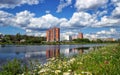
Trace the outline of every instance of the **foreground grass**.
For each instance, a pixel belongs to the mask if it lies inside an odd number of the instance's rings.
[[[37,65],[35,66],[30,70],[26,70],[21,74],[17,74],[20,75],[119,75],[120,73],[120,46],[118,45],[110,45],[112,46],[103,47],[97,50],[94,50],[87,54],[79,55],[76,56],[69,59],[67,58],[53,58],[49,59],[49,63],[48,61],[47,63],[43,65],[39,64],[35,64]],[[3,73],[2,75],[4,75]]]

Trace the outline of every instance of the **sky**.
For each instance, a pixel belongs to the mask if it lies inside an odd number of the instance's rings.
[[[37,36],[45,36],[46,30],[53,27],[58,27],[60,28],[61,36],[64,37],[68,36],[69,35],[76,35],[80,32],[82,32],[83,33],[85,38],[120,38],[120,0],[0,0],[0,33],[3,34],[9,34],[14,35],[18,33],[23,34]]]

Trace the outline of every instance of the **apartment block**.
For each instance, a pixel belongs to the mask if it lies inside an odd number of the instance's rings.
[[[83,33],[78,33],[78,37],[77,38],[83,39]]]
[[[50,29],[46,31],[46,36],[47,42],[53,42],[60,41],[60,28],[54,27],[55,28],[50,28]]]

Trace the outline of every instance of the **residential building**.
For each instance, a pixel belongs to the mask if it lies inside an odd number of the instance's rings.
[[[78,37],[77,38],[83,39],[83,33],[78,33]]]
[[[72,40],[76,39],[80,38],[78,39],[83,39],[83,33],[78,33],[78,35],[74,35],[72,36]]]
[[[55,28],[50,28],[50,29],[46,31],[46,36],[47,42],[55,42],[60,41],[60,28],[54,27]]]
[[[66,41],[67,42],[72,41],[72,37],[69,35],[63,35],[65,36],[61,36],[61,41]]]

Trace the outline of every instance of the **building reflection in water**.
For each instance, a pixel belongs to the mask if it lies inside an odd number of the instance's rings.
[[[73,50],[76,50],[79,54],[83,54],[84,52],[84,50],[88,50],[88,48],[82,47],[78,48],[73,48]]]
[[[73,48],[72,50],[76,51],[80,54],[83,54],[84,52],[84,47],[79,47],[81,48]]]
[[[79,49],[79,54],[83,54],[84,53],[84,49]]]
[[[89,48],[87,47],[81,47],[77,48],[70,48],[62,49],[61,52],[62,53],[66,56],[69,56],[77,54],[83,54],[87,52],[88,50],[89,52]],[[60,46],[55,46],[51,47],[47,47],[49,48],[46,50],[46,58],[48,59],[49,58],[56,57],[60,56]]]
[[[60,54],[60,46],[58,45],[59,46],[52,47],[47,49],[46,52],[46,58],[49,59],[47,58],[58,57]]]

